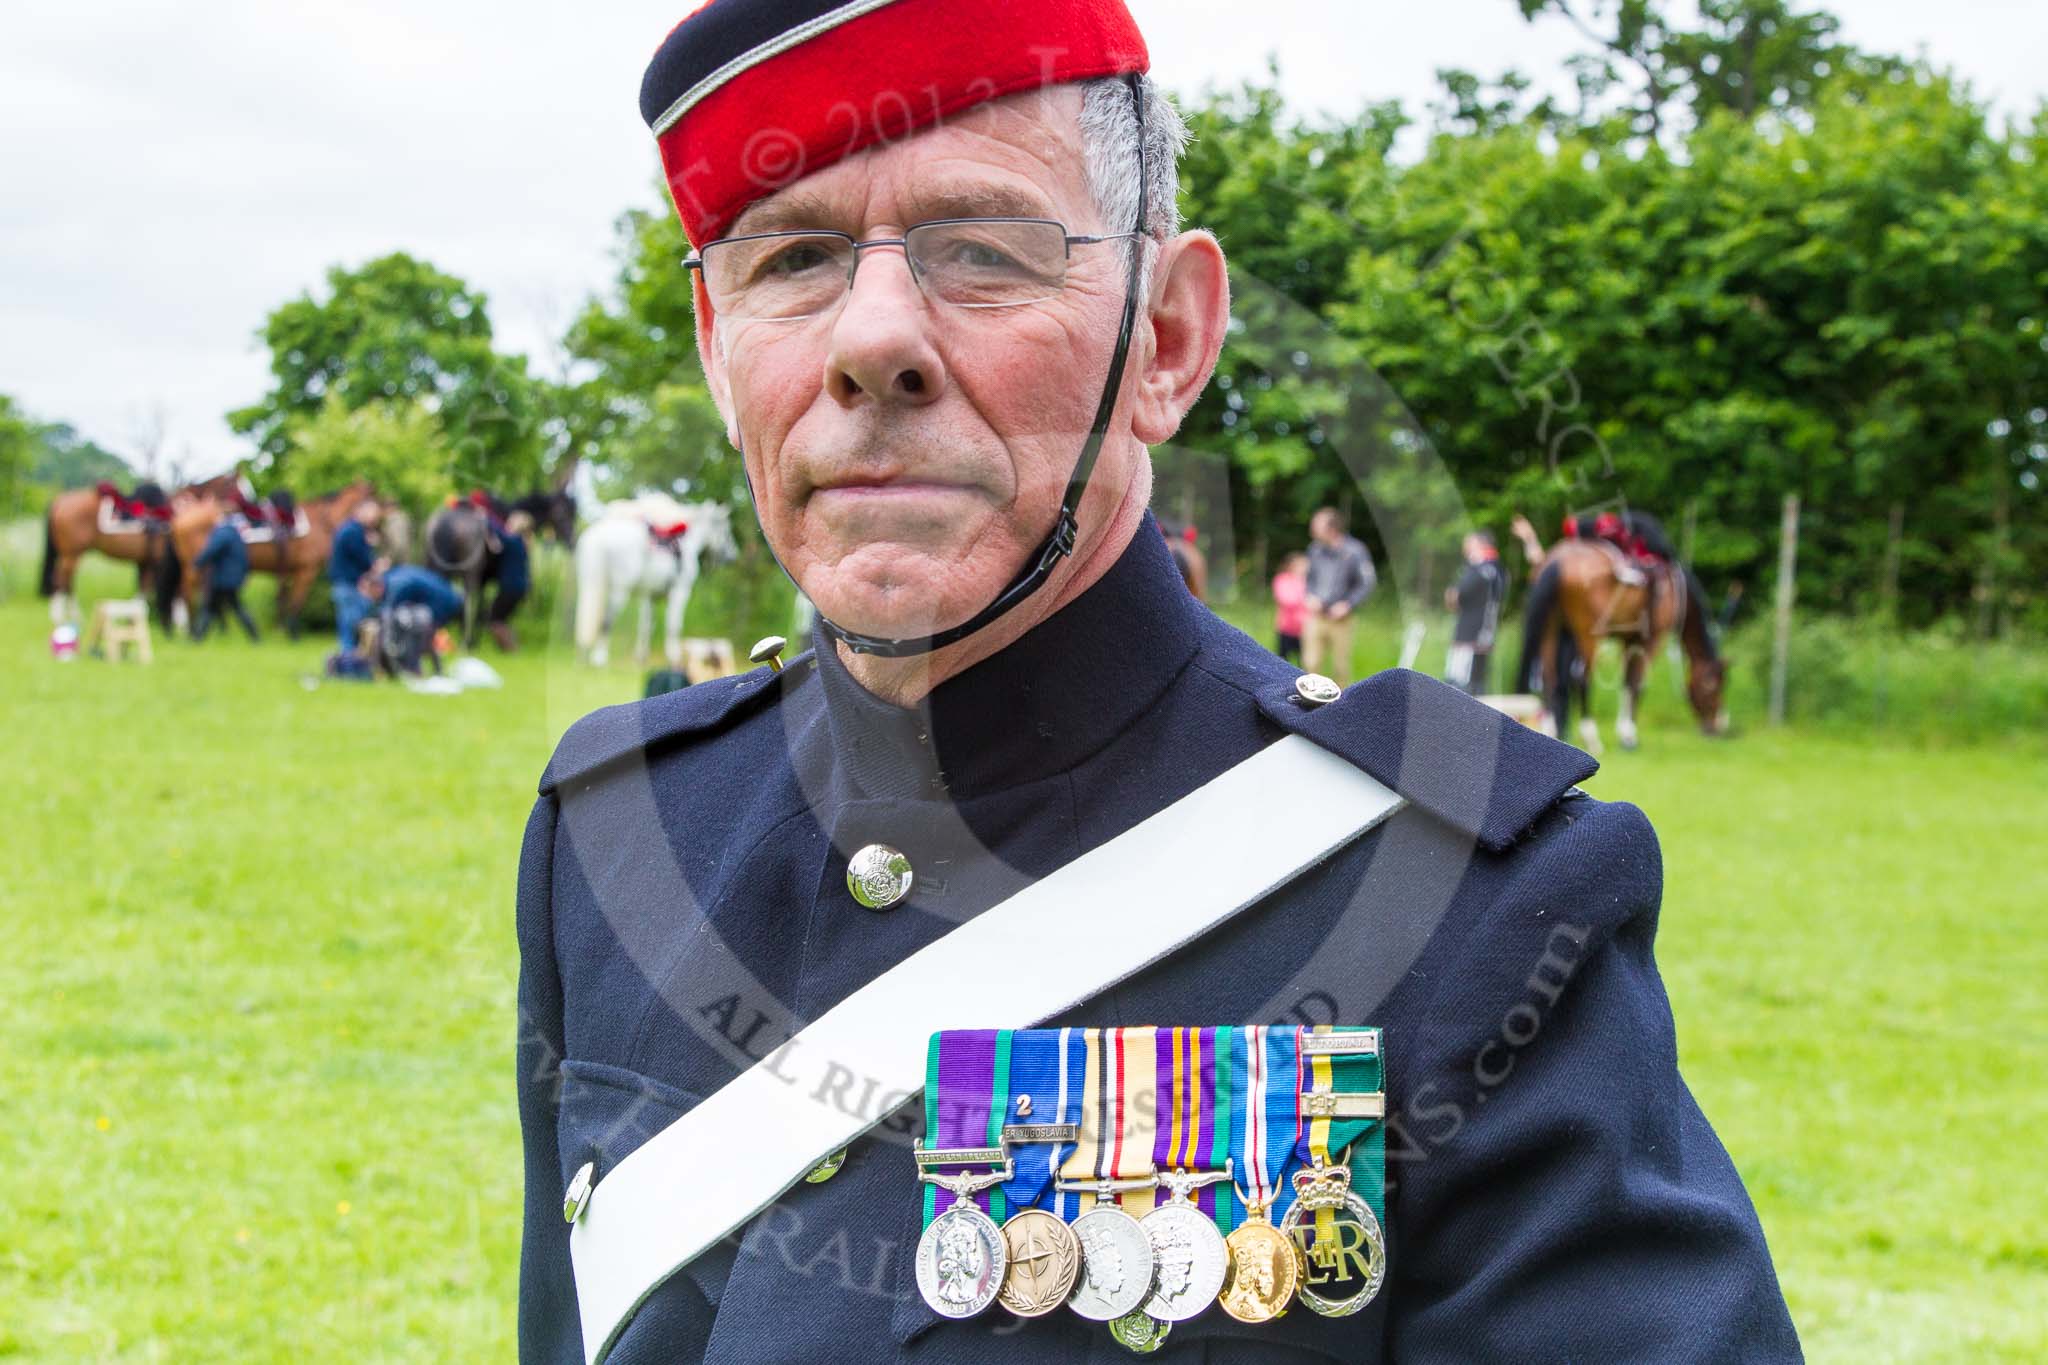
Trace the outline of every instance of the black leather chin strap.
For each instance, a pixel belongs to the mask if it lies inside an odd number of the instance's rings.
[[[1145,110],[1141,75],[1127,78],[1136,113],[1138,133],[1138,213],[1127,276],[1126,297],[1116,344],[1093,426],[1075,466],[1051,532],[1029,558],[1016,578],[986,607],[965,622],[927,637],[895,639],[867,635],[844,629],[820,614],[818,624],[829,637],[845,643],[854,653],[888,657],[908,657],[933,651],[966,639],[1016,608],[1048,582],[1061,560],[1074,553],[1079,529],[1077,513],[1113,418],[1136,322],[1149,216]]]

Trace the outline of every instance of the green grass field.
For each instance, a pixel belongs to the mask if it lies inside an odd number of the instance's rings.
[[[10,794],[0,832],[8,947],[0,966],[7,1025],[0,1051],[0,1356],[40,1361],[502,1361],[512,1354],[520,1169],[511,1091],[513,867],[534,783],[558,732],[587,709],[637,693],[632,672],[575,670],[561,650],[503,660],[504,691],[431,699],[388,686],[309,686],[327,641],[161,645],[153,668],[49,660],[43,607],[13,574],[0,610],[0,681]],[[2048,1064],[2048,868],[2039,852],[2041,744],[1938,746],[1757,730],[1714,744],[1683,725],[1665,687],[1640,754],[1612,754],[1593,791],[1644,805],[1662,831],[1669,871],[1659,951],[1674,1000],[1685,1072],[1755,1193],[1809,1356],[1821,1361],[2036,1360],[2048,1339],[2048,1189],[2039,1172]],[[87,596],[124,580],[96,569]]]

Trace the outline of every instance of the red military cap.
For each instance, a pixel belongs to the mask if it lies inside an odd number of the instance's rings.
[[[709,0],[678,24],[657,51],[642,82],[641,111],[657,138],[672,197],[689,238],[699,246],[723,233],[749,203],[869,146],[914,132],[980,103],[1040,87],[1149,70],[1147,46],[1122,0]]]

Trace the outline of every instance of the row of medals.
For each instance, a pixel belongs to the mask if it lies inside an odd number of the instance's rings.
[[[1370,1206],[1350,1188],[1350,1171],[1341,1165],[1296,1174],[1297,1199],[1276,1228],[1263,1206],[1246,1201],[1248,1218],[1226,1237],[1190,1198],[1193,1189],[1230,1178],[1230,1172],[1164,1172],[1156,1178],[1059,1185],[1095,1193],[1100,1201],[1070,1224],[1044,1209],[1023,1209],[1000,1226],[971,1200],[973,1191],[996,1184],[1003,1176],[926,1177],[961,1196],[926,1228],[917,1247],[916,1276],[923,1298],[936,1313],[955,1320],[976,1316],[996,1302],[1022,1318],[1042,1317],[1064,1305],[1084,1318],[1110,1323],[1115,1339],[1140,1354],[1159,1349],[1174,1322],[1192,1319],[1213,1303],[1236,1320],[1257,1325],[1280,1317],[1296,1299],[1325,1316],[1347,1316],[1364,1308],[1377,1294],[1385,1274],[1384,1236]],[[1116,1194],[1156,1184],[1169,1187],[1172,1197],[1139,1220],[1109,1200]]]

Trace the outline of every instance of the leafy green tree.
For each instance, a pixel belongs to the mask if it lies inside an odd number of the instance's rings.
[[[528,373],[525,358],[496,352],[484,294],[404,253],[394,253],[353,269],[337,267],[328,271],[326,298],[303,295],[272,312],[261,334],[272,355],[273,390],[259,403],[228,414],[231,428],[252,438],[259,449],[256,471],[265,482],[306,482],[303,472],[294,468],[293,423],[317,416],[331,402],[349,410],[379,403],[416,404],[439,423],[450,458],[445,475],[457,485],[524,489],[542,480],[544,394]]]
[[[419,520],[459,488],[453,473],[460,464],[436,416],[418,402],[375,402],[354,409],[331,397],[313,416],[293,421],[288,427],[289,465],[306,496],[324,493],[359,480],[369,480],[383,496],[396,501]]]
[[[695,316],[690,273],[681,267],[691,248],[676,217],[663,210],[632,210],[620,216],[615,228],[619,266],[611,298],[591,301],[570,329],[566,345],[587,377],[565,394],[564,411],[575,455],[592,460],[618,492],[638,486],[670,488],[683,480],[698,495],[735,503],[746,500],[745,475],[706,386],[695,344]]]
[[[125,484],[135,479],[135,471],[125,460],[84,437],[67,423],[57,422],[41,426],[38,432],[39,444],[34,464],[28,476],[31,482],[57,489],[65,489],[90,486],[102,480]]]
[[[11,514],[18,507],[23,487],[27,482],[40,450],[41,434],[35,425],[27,419],[10,396],[0,394],[0,506]]]

